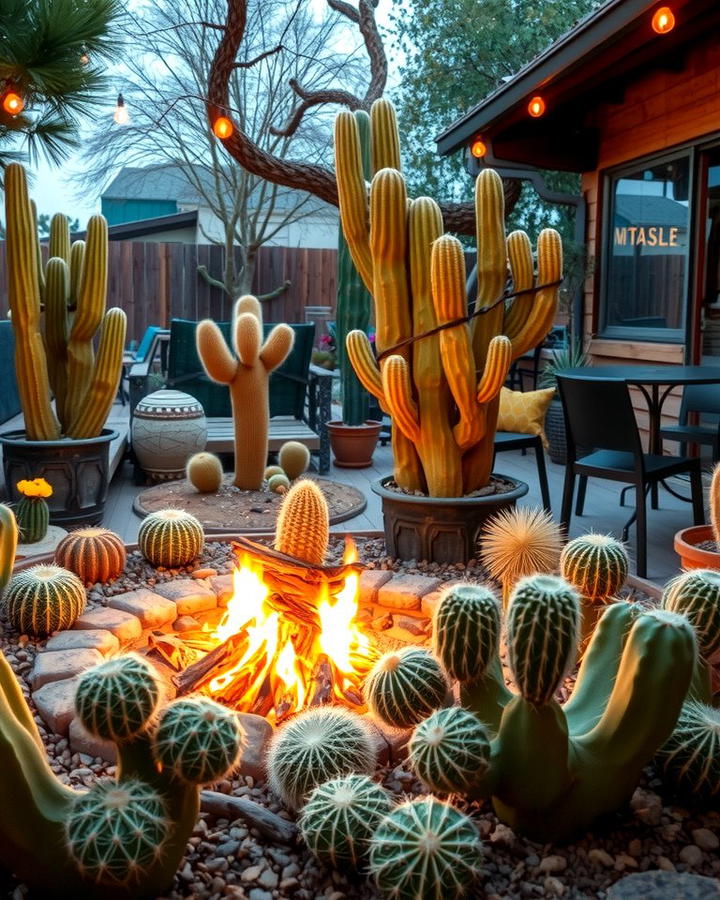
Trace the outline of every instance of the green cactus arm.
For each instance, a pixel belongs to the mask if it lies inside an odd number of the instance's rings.
[[[491,401],[497,397],[506,379],[512,360],[512,343],[505,335],[496,335],[490,342],[483,372],[477,386],[477,393],[476,398],[478,403],[483,404]]]
[[[358,377],[365,389],[378,399],[383,407],[387,410],[382,381],[382,377],[376,361],[367,335],[359,330],[353,330],[347,335],[346,346],[351,363]]]
[[[285,324],[278,324],[272,329],[260,351],[260,358],[267,372],[271,372],[279,366],[288,356],[292,350],[295,336],[292,328]]]
[[[52,216],[50,224],[49,241],[49,248],[48,252],[49,258],[59,258],[69,265],[71,248],[69,220],[67,216],[61,213],[57,213]]]
[[[475,310],[490,306],[502,295],[507,275],[507,263],[504,214],[504,192],[501,178],[494,170],[484,169],[476,179],[475,198],[477,245],[477,268],[478,288]],[[488,313],[477,317],[473,323],[473,349],[477,368],[483,364],[491,338],[501,332],[504,316],[504,306],[500,304]]]
[[[76,306],[78,298],[82,276],[86,246],[85,241],[79,240],[72,243],[70,254],[70,303],[74,306]]]
[[[196,329],[196,345],[199,356],[208,376],[217,383],[228,385],[234,380],[238,367],[238,362],[232,355],[219,328],[213,320],[206,319],[199,322]]]
[[[334,135],[335,151],[335,162],[341,227],[353,261],[368,291],[373,292],[373,264],[369,240],[369,225],[368,190],[364,175],[363,159],[359,129],[355,116],[351,112],[341,111],[336,118]]]
[[[529,238],[525,232],[518,230],[510,233],[507,237],[506,245],[513,285],[513,290],[518,294],[512,302],[504,317],[504,332],[512,340],[520,331],[531,312],[534,301],[534,270],[532,248]]]
[[[536,291],[534,304],[525,324],[519,331],[513,341],[513,355],[515,359],[537,346],[545,337],[552,326],[556,313],[559,294],[559,285]],[[539,234],[537,246],[538,267],[537,284],[552,284],[561,278],[563,263],[561,238],[555,229],[545,229]]]
[[[62,258],[54,257],[48,260],[46,271],[46,279],[44,295],[45,313],[45,341],[49,381],[55,397],[57,412],[61,422],[65,419],[63,404],[66,398],[67,380],[67,340],[68,308],[70,288],[68,266]]]
[[[409,374],[406,361],[398,355],[391,355],[384,362],[382,369],[382,375],[383,391],[389,411],[395,423],[402,431],[408,439],[414,442],[418,441],[420,437],[420,430],[417,406],[413,400]]]
[[[494,733],[498,731],[503,712],[505,707],[515,695],[506,686],[500,661],[496,656],[480,680],[474,683],[461,683],[460,688],[460,698],[462,706],[477,714],[483,723]]]
[[[401,171],[400,143],[395,111],[393,103],[381,98],[373,102],[371,109],[371,152],[373,172],[377,172],[384,168],[389,168]]]
[[[18,531],[14,513],[10,507],[4,504],[0,504],[0,598],[11,576],[14,565],[18,536]]]

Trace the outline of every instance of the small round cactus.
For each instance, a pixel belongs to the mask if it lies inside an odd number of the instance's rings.
[[[452,793],[464,792],[473,784],[482,779],[490,764],[490,743],[485,727],[474,714],[459,707],[449,707],[434,712],[414,729],[409,744],[409,764],[420,780],[432,791]]]
[[[481,843],[477,829],[471,819],[449,804],[429,796],[401,804],[381,822],[371,841],[370,869],[383,896],[400,900],[451,900],[464,896],[472,886],[479,874],[481,858]]]
[[[43,540],[48,533],[50,512],[47,502],[43,497],[35,496],[25,496],[16,504],[15,513],[20,535],[21,542],[25,544],[32,544]]]
[[[366,775],[351,774],[327,781],[315,789],[310,796],[302,812],[299,824],[301,834],[311,852],[320,860],[336,866],[347,863],[356,867],[366,855],[369,849],[369,841],[382,819],[391,812],[393,805],[390,795]]]
[[[720,796],[720,710],[694,701],[689,701],[684,704],[672,735],[657,754],[666,775],[682,790],[705,799]]]
[[[283,444],[278,453],[278,463],[288,478],[293,481],[306,472],[310,464],[310,451],[305,445],[297,441],[288,441]]]
[[[550,700],[574,661],[577,648],[580,619],[578,594],[564,579],[549,575],[535,575],[520,580],[512,593],[507,618],[507,636],[509,663],[519,690],[526,700],[536,705],[545,704]]]
[[[144,557],[154,565],[168,568],[186,565],[201,554],[204,544],[204,535],[201,523],[192,514],[180,509],[165,509],[149,514],[141,524],[138,536],[138,546]]]
[[[280,466],[276,465],[269,465],[265,470],[263,476],[264,480],[269,481],[270,478],[275,475],[284,475],[286,474]]]
[[[126,654],[106,661],[81,674],[75,697],[75,707],[81,723],[86,730],[96,737],[121,743],[130,739],[147,728],[154,718],[161,696],[159,680],[151,665],[137,654]]]
[[[71,532],[61,540],[55,552],[55,562],[78,575],[85,585],[100,583],[104,584],[118,577],[125,567],[126,561],[126,549],[123,541],[118,535],[107,529],[99,527],[85,527]]]
[[[87,600],[84,585],[74,573],[55,565],[37,565],[16,574],[11,580],[4,597],[5,614],[10,622],[19,632],[39,636],[70,628],[85,608]]]
[[[323,565],[327,551],[329,539],[329,512],[327,502],[319,486],[308,478],[295,483],[284,498],[277,518],[275,546],[278,551],[315,566]]]
[[[214,454],[207,452],[200,452],[192,456],[189,460],[186,467],[186,477],[199,493],[216,493],[221,486],[223,478],[223,469],[221,460]]]
[[[448,692],[448,685],[441,666],[427,650],[411,646],[388,653],[379,659],[367,677],[364,688],[365,698],[372,714],[391,727],[409,728],[419,723],[433,711],[445,705]]]
[[[473,682],[480,678],[496,655],[500,632],[500,608],[496,596],[490,589],[480,585],[461,584],[448,587],[441,597],[433,620],[433,651],[451,678],[461,682]]]
[[[159,794],[146,783],[134,779],[118,783],[114,781],[102,781],[95,783],[87,793],[77,795],[66,822],[66,834],[69,852],[83,875],[103,884],[114,883],[128,887],[141,881],[147,869],[162,855],[164,842],[171,824],[163,801]]]
[[[590,533],[573,539],[566,544],[561,553],[560,566],[562,577],[575,587],[581,596],[598,603],[605,602],[616,594],[624,584],[629,570],[629,560],[627,552],[622,543],[608,535]]]
[[[236,715],[213,700],[190,698],[174,701],[162,713],[153,741],[156,760],[184,781],[196,784],[205,784],[220,779],[236,765],[245,737]]]
[[[273,493],[282,494],[280,495],[286,494],[290,487],[290,481],[286,475],[282,472],[273,474],[268,478],[268,489]]]
[[[694,569],[683,573],[668,584],[663,594],[662,603],[665,609],[686,615],[695,629],[700,653],[704,659],[710,659],[720,648],[720,572],[713,570]]]
[[[272,740],[267,759],[268,776],[271,788],[289,808],[298,809],[314,788],[334,777],[353,773],[374,774],[377,753],[369,728],[360,716],[340,707],[320,707],[305,711],[279,729]]]

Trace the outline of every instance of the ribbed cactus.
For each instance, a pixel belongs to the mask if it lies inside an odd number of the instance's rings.
[[[716,570],[693,569],[681,574],[667,585],[663,594],[662,604],[665,609],[686,615],[695,629],[701,658],[708,660],[715,656],[720,647],[720,572]]]
[[[326,499],[316,483],[308,479],[303,479],[292,486],[284,498],[278,516],[276,528],[275,548],[282,553],[316,566],[322,566],[326,556],[329,539],[329,513]]]
[[[76,574],[54,565],[37,565],[17,573],[12,579],[4,596],[3,607],[8,620],[20,633],[41,636],[69,628],[83,611],[87,601],[85,589]]]
[[[433,651],[451,678],[463,682],[473,682],[483,674],[497,654],[500,629],[500,610],[497,598],[493,592],[485,586],[472,584],[457,584],[445,589],[436,608],[433,626]]]
[[[447,701],[448,685],[441,667],[428,651],[421,648],[409,646],[397,651],[390,652],[381,657],[368,675],[364,687],[364,696],[372,714],[386,724],[396,728],[408,728],[417,724],[433,711],[445,705]]]
[[[15,514],[20,534],[20,538],[23,543],[30,544],[41,541],[46,536],[49,525],[49,507],[44,497],[22,497],[15,506]]]
[[[299,824],[301,834],[310,850],[318,859],[338,867],[348,863],[357,867],[369,851],[369,841],[380,822],[393,808],[391,797],[382,787],[363,774],[352,774],[332,779],[318,786],[312,793],[302,811]]]
[[[566,544],[562,551],[560,559],[561,574],[582,596],[595,603],[605,603],[610,598],[614,597],[624,584],[629,570],[629,560],[626,548],[621,542],[608,535],[590,533],[575,538]]]
[[[287,493],[291,485],[290,480],[283,472],[272,474],[268,479],[268,489],[273,493],[283,495]]]
[[[118,535],[107,529],[99,527],[87,527],[74,530],[61,540],[55,551],[55,563],[75,573],[86,586],[98,583],[106,584],[119,576],[125,567],[127,555],[124,542]]]
[[[657,759],[663,768],[665,776],[684,792],[695,795],[705,801],[720,796],[720,711],[706,704],[695,701],[688,701],[684,705],[672,735],[659,752]]]
[[[216,493],[223,482],[223,470],[222,463],[216,455],[208,452],[202,452],[193,455],[189,460],[186,467],[186,476],[188,480],[200,493]]]
[[[263,475],[264,479],[269,481],[269,479],[275,475],[282,475],[286,477],[283,469],[278,465],[269,465],[264,471]]]
[[[293,482],[308,470],[311,458],[309,449],[305,445],[298,441],[287,441],[280,448],[278,455],[278,463],[285,475]]]
[[[72,438],[89,438],[99,435],[115,398],[122,372],[122,358],[126,335],[126,315],[121,309],[105,310],[107,286],[107,224],[102,216],[93,216],[88,223],[86,244],[78,242],[71,247],[67,219],[63,216],[53,216],[50,239],[50,257],[46,270],[42,271],[37,232],[23,168],[18,164],[9,164],[5,173],[7,241],[8,296],[15,336],[15,365],[27,436],[32,440],[55,440],[63,434]],[[97,358],[92,344],[99,327],[100,335]],[[43,334],[41,322],[43,306],[45,313]],[[55,411],[51,404],[51,394],[55,397]]]
[[[393,446],[396,482],[407,491],[426,490],[432,496],[461,496],[488,484],[493,457],[498,395],[512,361],[542,341],[553,323],[562,268],[562,249],[558,233],[546,228],[538,238],[536,276],[530,241],[522,231],[505,237],[503,188],[500,177],[492,170],[484,170],[477,179],[476,200],[478,258],[478,292],[474,310],[491,307],[504,291],[509,260],[514,290],[522,292],[511,303],[501,304],[467,324],[462,323],[403,346],[377,363],[366,335],[360,328],[347,334],[347,353],[363,386],[378,399],[394,420]],[[467,314],[463,245],[443,232],[440,208],[428,198],[409,201],[399,166],[399,141],[392,104],[380,99],[371,109],[371,139],[375,176],[367,193],[359,128],[354,114],[342,112],[335,121],[335,154],[341,224],[354,262],[375,302],[376,346],[379,353]],[[541,283],[553,286],[534,291]]]
[[[710,488],[708,497],[710,517],[713,536],[717,544],[720,546],[720,463],[718,463],[713,470]]]
[[[230,351],[220,330],[212,320],[206,319],[198,323],[196,334],[197,351],[206,373],[212,380],[229,387],[235,428],[235,485],[245,490],[260,490],[267,461],[269,424],[269,375],[289,356],[294,340],[294,332],[287,324],[276,325],[263,344],[262,337],[262,313],[259,301],[251,296],[243,296],[236,302],[233,313],[232,344],[236,356]]]
[[[335,777],[355,773],[370,775],[375,771],[376,749],[368,726],[360,716],[340,707],[316,707],[301,713],[278,730],[272,740],[267,759],[268,778],[271,788],[290,809],[300,808],[314,788]]]
[[[465,709],[456,706],[435,711],[415,728],[410,739],[408,761],[410,766],[420,780],[432,791],[454,793],[467,791],[488,770],[490,763],[490,742],[487,730],[477,716]]]
[[[4,589],[10,579],[14,564],[18,537],[17,525],[14,514],[8,506],[0,503],[0,601],[2,600]]]
[[[449,804],[429,796],[403,803],[390,813],[380,824],[371,841],[370,869],[383,896],[397,900],[455,900],[468,894],[480,872],[481,857],[481,844],[478,831],[471,819]]]
[[[138,533],[138,546],[144,557],[154,565],[169,568],[186,565],[201,554],[204,544],[204,532],[201,524],[192,514],[180,509],[163,509],[150,514],[143,520]]]

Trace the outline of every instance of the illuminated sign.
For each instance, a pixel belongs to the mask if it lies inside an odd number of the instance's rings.
[[[666,247],[679,247],[678,236],[679,228],[675,227],[655,226],[644,227],[631,226],[627,227],[614,227],[614,245],[619,246],[633,246]]]

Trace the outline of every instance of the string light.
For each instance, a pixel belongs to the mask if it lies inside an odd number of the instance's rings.
[[[234,133],[234,126],[231,120],[225,116],[220,116],[214,120],[212,127],[213,132],[218,139],[227,139]]]
[[[16,116],[22,112],[25,106],[24,98],[14,90],[11,89],[6,91],[2,98],[2,107],[5,112],[12,116]]]
[[[484,141],[480,138],[476,138],[472,144],[471,148],[471,152],[474,157],[479,159],[485,156],[487,152],[487,146]]]
[[[115,110],[113,116],[114,121],[119,125],[126,125],[129,121],[129,113],[123,97],[122,93],[119,93],[118,96]]]
[[[657,9],[653,15],[651,24],[654,31],[658,34],[663,35],[672,31],[675,26],[675,17],[671,9],[667,5]]]
[[[546,112],[546,104],[542,97],[538,95],[531,99],[528,104],[528,112],[532,117],[537,118],[541,117]]]

